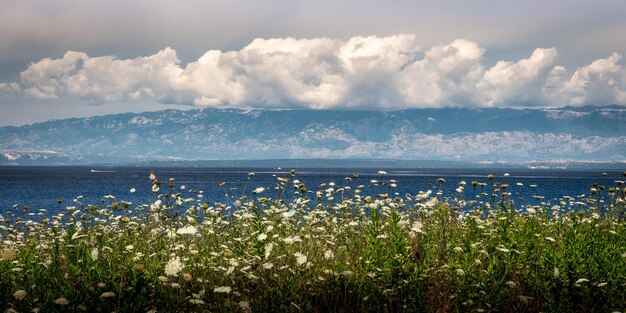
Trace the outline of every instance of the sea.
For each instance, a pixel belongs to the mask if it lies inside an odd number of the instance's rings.
[[[36,166],[25,167],[9,166],[0,168],[0,213],[12,208],[45,209],[50,214],[74,205],[78,196],[81,203],[100,205],[106,196],[113,195],[116,201],[127,201],[136,204],[155,202],[157,194],[151,190],[150,173],[154,173],[163,183],[161,192],[167,189],[166,185],[170,178],[174,180],[176,192],[181,192],[183,197],[201,193],[204,201],[228,203],[245,194],[252,196],[279,196],[275,188],[279,178],[296,179],[305,184],[309,191],[328,188],[334,183],[334,190],[347,184],[354,190],[361,184],[362,194],[369,195],[384,193],[403,197],[407,194],[415,195],[420,191],[442,191],[444,197],[454,198],[460,182],[466,182],[463,199],[469,200],[482,190],[472,190],[471,181],[489,183],[508,184],[511,197],[518,203],[535,205],[541,202],[556,202],[564,196],[578,197],[588,195],[593,186],[615,187],[617,181],[625,179],[621,171],[547,169],[447,169],[341,168],[295,168],[295,174],[288,168],[227,168],[135,167],[56,166],[52,167]],[[265,190],[262,195],[252,195],[252,190],[262,186]],[[287,195],[292,194],[293,185],[290,181]],[[494,175],[492,181],[487,178],[488,174]],[[438,178],[443,178],[446,182],[438,183]],[[397,186],[389,189],[394,180]],[[327,183],[322,187],[318,186],[322,183]],[[346,176],[351,180],[346,182]]]

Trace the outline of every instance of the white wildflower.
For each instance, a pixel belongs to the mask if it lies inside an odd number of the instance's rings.
[[[225,286],[222,286],[214,288],[213,292],[216,293],[225,293],[227,294],[231,292],[231,287]]]
[[[111,291],[107,292],[105,292],[101,294],[100,298],[110,298],[115,297],[115,293]]]
[[[56,304],[61,305],[66,305],[70,303],[66,298],[62,297],[57,299],[53,302]]]
[[[501,252],[507,253],[511,251],[505,247],[501,245],[495,248],[497,249],[497,250]]]
[[[415,233],[423,233],[422,229],[423,225],[421,222],[417,221],[415,221],[412,226],[410,230]]]
[[[296,236],[292,237],[288,237],[283,239],[283,241],[287,244],[292,244],[296,242],[301,242],[302,240],[299,236]]]
[[[270,255],[273,249],[273,243],[270,243],[265,246],[265,259],[267,259]]]
[[[229,275],[234,272],[235,268],[234,264],[233,266],[231,266],[226,270],[225,275]]]
[[[253,190],[253,194],[259,194],[264,192],[265,190],[266,189],[262,187],[258,187]]]
[[[425,203],[426,207],[431,208],[437,205],[439,202],[437,198],[434,197],[430,199],[430,200]]]
[[[332,251],[330,250],[326,250],[324,254],[324,258],[326,259],[330,259],[334,257],[334,255]]]
[[[245,311],[249,311],[250,309],[250,307],[249,302],[245,301],[240,301],[238,304],[241,309]]]
[[[93,261],[94,261],[98,260],[99,254],[99,249],[94,247],[91,252],[91,257]]]
[[[258,235],[257,238],[258,241],[263,241],[267,239],[267,235],[268,234],[262,233]]]
[[[297,213],[293,210],[285,212],[284,212],[281,214],[283,218],[290,218],[296,214]]]
[[[175,276],[179,274],[182,270],[184,266],[180,259],[180,257],[176,257],[174,258],[169,260],[167,264],[165,266],[165,274],[168,276]]]
[[[560,276],[560,272],[558,268],[556,267],[554,267],[553,272],[553,278],[555,278],[555,279],[559,277]]]
[[[293,254],[296,259],[296,261],[298,265],[302,265],[306,263],[308,258],[307,257],[307,256],[299,252],[297,252]]]
[[[130,191],[130,193],[135,193],[136,191],[136,189],[135,188],[131,188]]]
[[[458,276],[464,276],[465,274],[464,270],[462,269],[456,269],[456,271],[455,271]]]
[[[176,231],[177,234],[182,235],[194,235],[198,232],[197,231],[196,227],[189,225],[188,226],[181,228]]]
[[[18,290],[14,292],[13,295],[14,298],[19,301],[19,300],[23,300],[27,296],[27,292],[24,290]]]
[[[192,297],[196,299],[200,299],[200,298],[204,297],[204,296],[206,292],[206,290],[205,289],[201,289],[198,293],[192,293]]]

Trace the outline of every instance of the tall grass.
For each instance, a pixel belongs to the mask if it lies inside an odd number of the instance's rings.
[[[437,190],[402,196],[394,194],[395,183],[380,172],[380,178],[357,186],[356,174],[340,184],[323,183],[310,190],[294,176],[277,178],[275,189],[258,188],[230,203],[214,203],[198,192],[178,187],[173,179],[163,183],[151,174],[154,203],[136,205],[107,196],[100,205],[77,203],[54,214],[12,207],[0,216],[0,307],[9,312],[136,312],[140,311],[165,312],[388,312],[407,311],[464,312],[561,312],[584,311],[606,312],[626,310],[626,188],[621,180],[614,187],[597,186],[579,198],[565,197],[552,204],[538,197],[527,204],[514,202],[509,193],[510,186],[495,183],[492,175],[483,182],[460,183],[456,194],[446,198]],[[461,200],[464,192],[477,196],[471,201]],[[361,195],[367,187],[376,194],[372,196]]]

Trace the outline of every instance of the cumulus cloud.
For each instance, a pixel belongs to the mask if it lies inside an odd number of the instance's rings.
[[[479,91],[484,103],[489,106],[524,105],[543,104],[550,102],[541,90],[547,80],[547,76],[556,61],[557,56],[557,52],[555,48],[545,49],[540,48],[535,50],[529,58],[521,60],[517,62],[501,61],[485,72],[482,78],[476,86]]]
[[[404,83],[403,89],[406,102],[411,107],[429,107],[452,106],[474,104],[478,101],[475,91],[475,85],[482,75],[483,69],[480,63],[484,50],[475,43],[467,40],[456,40],[450,44],[435,46],[425,52],[423,58],[416,60],[399,73]]]
[[[165,99],[172,91],[172,82],[182,71],[178,64],[180,63],[174,50],[167,48],[153,55],[130,60],[120,60],[112,56],[96,57],[89,57],[86,53],[69,51],[61,59],[51,59],[47,58],[31,65],[21,73],[21,82],[26,94],[35,98],[52,99],[68,96],[97,99],[104,101],[111,101],[124,99],[137,100],[144,98]]]
[[[0,81],[0,94],[5,94],[10,95],[19,93],[21,91],[20,87],[16,82],[6,83],[1,83]]]
[[[194,104],[200,106],[221,106],[267,108],[289,108],[298,107],[322,109],[393,109],[427,107],[463,106],[486,107],[606,104],[611,103],[626,104],[626,76],[620,64],[621,55],[617,53],[571,72],[556,63],[558,55],[556,48],[538,48],[528,58],[516,61],[499,61],[490,69],[481,64],[485,50],[474,42],[462,39],[431,47],[420,47],[415,35],[397,35],[386,37],[355,37],[345,40],[322,38],[300,39],[289,38],[271,39],[256,39],[239,51],[210,50],[193,62],[183,65],[172,48],[167,48],[153,55],[132,59],[119,59],[113,56],[93,57],[81,52],[70,51],[58,59],[47,58],[32,64],[22,73],[20,84],[0,84],[0,91],[22,92],[28,96],[44,99],[71,97],[99,102],[147,100],[168,103]]]
[[[558,66],[553,69],[548,78],[548,82],[545,87],[545,92],[558,101],[564,102],[567,101],[574,105],[580,105],[592,103],[618,103],[622,104],[626,103],[626,83],[624,71],[619,63],[621,59],[621,54],[614,53],[607,58],[596,60],[589,65],[579,68],[570,76],[564,67]]]

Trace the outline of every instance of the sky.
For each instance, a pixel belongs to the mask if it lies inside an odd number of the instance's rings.
[[[448,1],[362,1],[351,0],[183,1],[60,1],[0,0],[0,125],[19,125],[52,119],[176,108],[223,107],[274,109],[301,108],[363,110],[388,110],[430,107],[556,107],[568,105],[587,105],[626,104],[626,73],[623,56],[626,52],[626,0],[590,1],[576,0],[528,1],[487,0]]]

